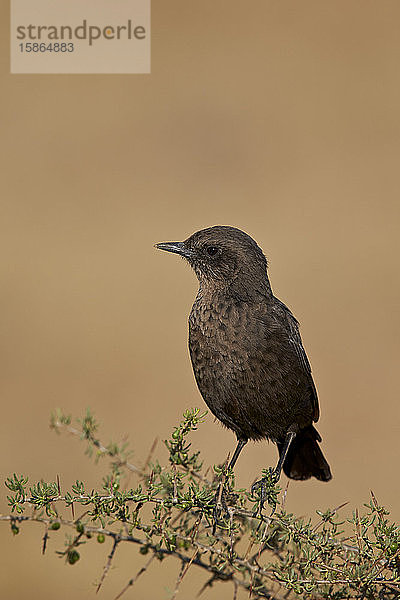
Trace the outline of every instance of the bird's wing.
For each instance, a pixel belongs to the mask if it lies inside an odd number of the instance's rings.
[[[317,422],[319,418],[319,406],[318,397],[311,370],[311,366],[302,343],[302,341],[299,329],[299,324],[297,320],[285,304],[278,299],[274,297],[274,303],[281,318],[285,318],[285,323],[288,334],[289,343],[294,350],[299,362],[299,365],[308,376],[311,392],[311,398],[313,413],[313,421]]]

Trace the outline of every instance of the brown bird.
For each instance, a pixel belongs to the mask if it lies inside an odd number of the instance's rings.
[[[267,273],[267,261],[262,251],[253,239],[241,230],[227,226],[216,226],[198,231],[183,242],[172,242],[157,244],[157,248],[178,254],[187,260],[197,275],[199,282],[199,290],[189,317],[189,347],[195,378],[204,400],[214,415],[228,428],[236,433],[237,445],[229,466],[233,468],[241,451],[248,440],[270,439],[278,446],[279,458],[274,474],[278,480],[282,469],[289,478],[303,480],[314,477],[321,481],[329,481],[332,477],[330,468],[319,446],[321,437],[312,424],[319,419],[319,405],[310,365],[303,347],[297,321],[285,304],[273,295]],[[254,485],[263,485],[265,478]]]

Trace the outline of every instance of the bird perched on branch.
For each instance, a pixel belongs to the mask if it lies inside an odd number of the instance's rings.
[[[303,347],[297,321],[288,308],[273,294],[267,272],[267,261],[261,249],[251,237],[239,229],[227,226],[216,226],[198,231],[182,242],[171,242],[156,244],[159,249],[178,254],[188,261],[199,279],[199,290],[189,317],[189,347],[195,378],[204,400],[214,415],[237,436],[237,445],[228,468],[233,468],[241,451],[248,440],[270,439],[278,446],[279,458],[274,473],[278,481],[282,469],[289,478],[303,480],[314,477],[321,481],[329,481],[332,477],[330,468],[319,446],[321,437],[313,425],[319,419],[319,405],[310,365]],[[265,483],[265,478],[255,484],[254,488]]]

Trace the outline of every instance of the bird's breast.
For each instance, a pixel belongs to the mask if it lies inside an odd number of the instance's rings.
[[[190,342],[200,345],[205,352],[216,352],[223,353],[231,351],[242,337],[245,330],[245,321],[244,314],[233,304],[217,301],[212,304],[197,302],[194,303],[189,319],[189,326]]]

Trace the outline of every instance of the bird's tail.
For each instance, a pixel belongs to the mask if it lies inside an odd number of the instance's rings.
[[[308,479],[312,476],[321,481],[329,481],[332,477],[330,468],[319,446],[321,439],[320,435],[314,427],[310,425],[299,432],[293,440],[290,446],[285,460],[283,464],[283,471],[289,478],[297,480],[303,480]],[[278,442],[278,448],[280,455],[283,448],[283,443]]]

